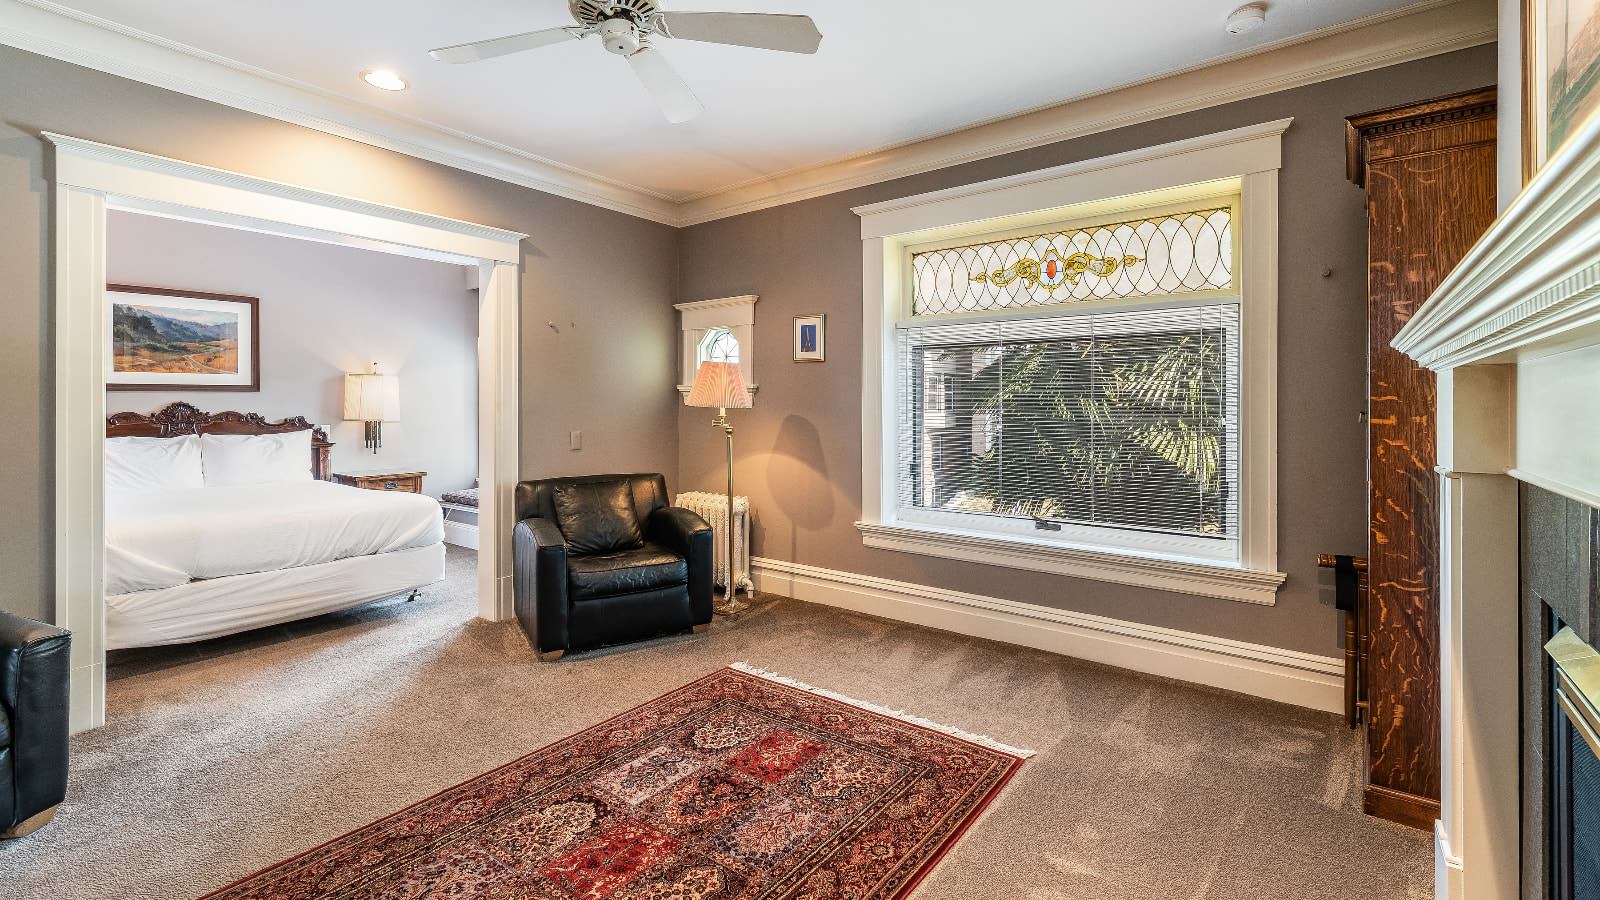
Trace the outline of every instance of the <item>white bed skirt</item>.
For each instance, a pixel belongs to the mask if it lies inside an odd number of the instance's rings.
[[[115,649],[183,643],[208,639],[354,607],[443,580],[445,552],[442,542],[426,546],[379,554],[351,557],[326,563],[201,580],[167,588],[106,596],[107,647]]]

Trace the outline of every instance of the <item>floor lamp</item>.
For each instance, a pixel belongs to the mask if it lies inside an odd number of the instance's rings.
[[[737,580],[734,539],[733,428],[727,416],[728,409],[753,407],[740,365],[721,362],[706,362],[701,364],[694,383],[686,402],[688,406],[719,409],[712,423],[725,432],[727,441],[727,520],[726,537],[729,572],[728,583],[723,603],[714,609],[718,614],[729,615],[748,609],[748,604],[737,599]]]

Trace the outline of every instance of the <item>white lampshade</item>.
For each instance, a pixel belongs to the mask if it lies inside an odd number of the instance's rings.
[[[719,362],[704,362],[700,367],[686,403],[690,406],[720,408],[752,408],[752,400],[746,386],[741,368],[738,364]]]
[[[394,422],[400,421],[400,411],[398,375],[370,374],[346,374],[345,379],[343,419],[347,421]]]

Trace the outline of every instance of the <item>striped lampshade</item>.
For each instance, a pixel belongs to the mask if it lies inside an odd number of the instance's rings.
[[[694,383],[686,402],[688,406],[723,408],[752,408],[752,400],[745,383],[742,371],[738,364],[719,362],[706,362],[701,364]]]

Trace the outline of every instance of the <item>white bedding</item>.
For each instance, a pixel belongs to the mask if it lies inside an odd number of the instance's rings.
[[[109,649],[163,645],[204,640],[353,607],[437,582],[444,577],[445,545],[436,543],[430,546],[374,555],[348,558],[314,565],[191,582],[168,588],[108,596],[106,602],[106,641]]]
[[[430,546],[443,540],[442,516],[438,502],[424,495],[359,489],[321,481],[214,487],[106,497],[106,594],[115,595],[174,587],[191,581],[315,565],[348,558]]]

